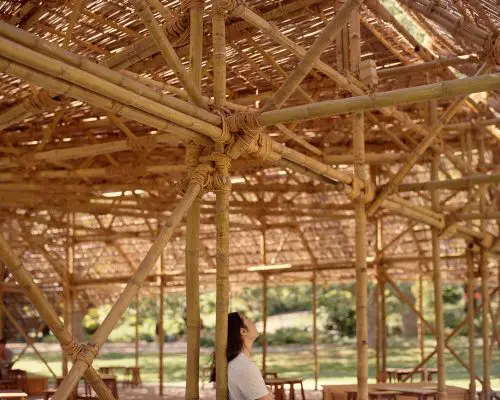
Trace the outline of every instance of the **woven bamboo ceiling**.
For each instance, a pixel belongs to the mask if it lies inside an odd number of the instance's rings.
[[[23,30],[42,39],[30,48],[46,55],[45,40],[115,72],[155,95],[188,99],[183,86],[156,46],[132,3],[125,0],[97,1],[18,1],[0,1],[0,70],[0,214],[0,224],[5,237],[40,284],[49,292],[58,292],[68,257],[74,257],[73,285],[80,287],[80,302],[97,304],[112,299],[143,258],[165,217],[171,213],[179,197],[176,185],[185,173],[185,145],[192,137],[177,135],[116,108],[98,107],[99,101],[87,100],[99,90],[80,84],[88,93],[80,96],[78,90],[58,91],[49,79],[40,80],[31,61],[16,70],[8,49]],[[345,49],[349,36],[342,31],[323,52],[320,60],[283,107],[408,88],[473,76],[487,57],[499,58],[500,3],[496,0],[384,0],[369,0],[360,7],[362,62],[375,61],[377,79],[372,68],[370,81],[358,84],[355,94],[338,80],[352,81]],[[330,283],[354,280],[354,214],[351,200],[339,187],[313,171],[293,168],[287,163],[242,156],[232,162],[230,209],[230,281],[237,286],[261,282],[260,275],[246,269],[261,264],[291,265],[269,278],[282,283],[311,280],[311,269],[319,269],[319,282]],[[230,5],[226,20],[227,98],[229,112],[259,110],[294,70],[300,60],[300,47],[305,53],[344,3],[318,0],[253,0]],[[449,223],[451,217],[469,229],[494,235],[492,256],[498,247],[500,191],[498,181],[500,154],[500,97],[495,89],[471,95],[445,127],[433,149],[441,152],[439,178],[457,183],[451,188],[440,189],[440,219]],[[430,191],[415,184],[430,181],[430,154],[429,150],[418,161],[399,186],[398,207],[380,207],[368,220],[368,274],[374,274],[376,217],[383,225],[384,261],[396,278],[405,280],[430,271],[431,235],[429,224],[400,215],[399,205],[407,202],[430,210]],[[371,179],[380,188],[395,175],[425,135],[427,113],[426,102],[399,105],[390,112],[380,108],[365,113],[366,156]],[[352,174],[352,115],[345,112],[334,116],[266,126],[265,131],[272,140],[348,175]],[[187,70],[189,63],[189,8],[194,1],[147,0],[149,6]],[[215,194],[207,193],[201,206],[201,284],[207,288],[215,283]],[[460,282],[465,278],[465,249],[471,237],[451,234],[441,242],[443,279]],[[184,225],[165,248],[167,287],[184,287]],[[204,4],[202,95],[209,99],[213,96],[212,3]],[[456,181],[471,175],[490,175],[482,226],[476,185],[471,184],[472,200],[468,200],[467,183]],[[243,6],[268,24],[260,29],[230,7]],[[438,118],[456,98],[444,96],[438,102]],[[496,258],[490,257],[491,280],[496,282]],[[265,231],[266,260],[262,259],[261,241]],[[390,11],[398,10],[406,21],[403,25]],[[485,144],[484,163],[479,156],[481,140]],[[86,69],[68,58],[58,61]],[[16,289],[13,279],[6,277],[13,295]],[[58,81],[70,80],[62,69]],[[498,64],[492,66],[489,73],[498,72]],[[156,275],[148,283],[157,284]]]

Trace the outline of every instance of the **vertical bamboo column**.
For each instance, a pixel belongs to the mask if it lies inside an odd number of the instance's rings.
[[[423,320],[419,318],[417,322],[418,334],[418,338],[420,357],[420,363],[423,364],[424,372],[424,377],[426,376],[425,371],[426,367],[424,362],[425,354],[424,350],[425,346],[424,342],[425,338],[425,328],[423,322]],[[420,314],[424,317],[423,298],[423,275],[422,271],[424,266],[421,263],[419,266],[420,272],[419,270],[418,285],[418,297],[417,295],[418,302],[417,306]]]
[[[140,317],[139,310],[139,295],[137,294],[135,298],[136,309],[135,320],[135,367],[139,367],[139,321]]]
[[[197,196],[187,215],[186,236],[186,289],[187,321],[187,338],[186,389],[185,396],[186,400],[199,400],[199,365],[200,331],[199,278],[199,240],[201,196]],[[204,0],[190,1],[190,76],[195,87],[201,92],[203,35],[203,22]],[[191,144],[186,150],[186,161],[189,174],[198,165],[201,148]]]
[[[74,214],[68,212],[67,217],[66,248],[65,246],[66,259],[66,263],[63,275],[63,318],[64,324],[70,334],[74,335],[73,326],[73,309],[72,305],[74,296],[72,295],[71,284],[73,269],[73,248],[72,227]],[[68,372],[68,363],[69,359],[66,352],[62,352],[62,370],[63,376],[66,376]]]
[[[431,227],[432,241],[432,250],[433,272],[435,303],[435,324],[437,344],[437,357],[438,379],[438,400],[446,400],[447,395],[445,381],[446,375],[444,353],[445,348],[444,337],[444,327],[442,301],[440,262],[440,249],[439,232],[437,228]],[[432,99],[429,103],[429,122],[432,126],[437,120],[437,101]],[[438,172],[439,154],[434,154],[431,165],[431,180],[435,181],[439,179]],[[437,212],[439,204],[439,196],[437,190],[432,190],[431,195],[432,209]]]
[[[164,309],[164,294],[165,290],[164,285],[164,274],[165,270],[164,265],[164,251],[162,251],[160,257],[160,280],[159,311],[159,320],[158,324],[159,328],[158,336],[159,346],[159,395],[163,397],[164,369]]]
[[[226,354],[227,344],[227,317],[229,306],[229,284],[228,280],[229,260],[229,190],[216,190],[216,229],[217,233],[216,256],[216,348],[215,352],[216,364],[216,400],[228,400],[227,375],[227,358]],[[225,13],[221,0],[214,0],[213,5],[212,25],[213,47],[214,89],[214,102],[216,106],[224,107],[226,100],[226,47]],[[224,146],[216,143],[216,151],[223,152]]]
[[[382,347],[382,371],[387,372],[387,350],[388,346],[387,339],[387,319],[386,306],[385,283],[385,264],[381,262],[380,268],[382,272],[381,291],[381,318],[382,322],[381,326],[382,330],[382,339],[381,343]]]
[[[366,233],[366,214],[364,198],[361,196],[354,200],[355,220],[356,277],[356,325],[357,347],[357,400],[368,400],[368,324],[367,305],[368,289],[366,258],[366,248],[367,244]],[[366,169],[364,164],[365,159],[364,117],[362,111],[352,114],[354,173],[357,178],[363,181],[367,178]],[[350,26],[350,55],[351,69],[354,74],[358,73],[361,54],[360,43],[360,29],[359,12],[352,12]]]
[[[268,278],[267,274],[263,273],[262,276],[263,281],[262,296],[262,317],[263,321],[262,344],[262,372],[265,373],[266,371],[267,347],[267,326],[268,308],[267,304]],[[266,235],[266,231],[264,228],[261,232],[260,243],[260,248],[262,266],[267,264],[267,254]]]
[[[475,400],[476,396],[476,373],[475,338],[475,324],[474,295],[475,282],[474,271],[474,260],[472,250],[468,248],[466,250],[467,274],[467,314],[468,336],[468,345],[469,383],[469,396],[470,400]],[[467,155],[467,161],[468,171],[470,175],[472,168],[472,135],[469,129],[465,134],[465,138]],[[472,202],[472,188],[469,186],[467,195],[469,202]],[[472,221],[468,221],[467,225],[470,229],[472,226]]]
[[[262,344],[262,372],[265,373],[266,371],[267,347],[267,319],[268,309],[267,302],[268,280],[268,276],[266,273],[262,273],[262,283],[263,281],[262,290],[262,315],[263,321]]]
[[[319,364],[318,356],[317,337],[317,273],[316,268],[313,273],[312,286],[312,303],[313,325],[312,330],[313,348],[314,370],[315,389],[313,390],[318,390]]]
[[[489,304],[488,275],[488,264],[487,251],[481,246],[480,255],[480,263],[479,265],[481,277],[482,318],[483,342],[483,379],[482,396],[484,400],[489,400],[490,386],[490,365],[489,342],[489,322],[488,318]],[[478,137],[479,170],[484,170],[485,162],[485,152],[484,135],[482,131],[480,131]],[[486,185],[480,183],[479,188],[479,207],[481,213],[486,211]],[[486,228],[486,220],[482,219],[481,222],[481,229],[483,232]]]
[[[4,263],[0,260],[0,303],[3,304],[4,296],[4,286],[5,272],[6,268]],[[4,331],[5,331],[4,319],[4,315],[3,308],[0,308],[0,339],[5,339]]]

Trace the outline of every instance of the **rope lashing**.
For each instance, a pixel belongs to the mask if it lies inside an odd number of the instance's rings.
[[[76,356],[81,350],[82,346],[74,341],[74,339],[72,339],[70,343],[67,345],[62,345],[61,347],[64,352],[68,354],[68,356],[72,358],[73,359],[73,361]]]
[[[203,9],[205,5],[205,0],[182,0],[181,3],[180,7],[182,12],[184,13],[188,12],[191,8],[201,8]]]
[[[53,110],[57,107],[65,103],[66,101],[53,98],[46,90],[42,89],[36,89],[31,96],[23,100],[23,105],[27,111],[33,114],[37,114],[45,111],[49,111]]]
[[[240,112],[231,115],[227,121],[231,132],[239,131],[234,142],[230,144],[227,153],[232,159],[236,159],[243,153],[247,151],[248,147],[256,141],[262,128],[258,121],[259,113],[253,112]]]
[[[188,173],[191,173],[199,163],[199,158],[203,149],[202,146],[193,142],[190,142],[190,143],[186,145],[185,162],[186,165],[188,169]]]
[[[213,174],[213,189],[217,191],[231,191],[231,184],[229,174],[229,170],[231,162],[231,158],[227,155],[223,153],[217,152],[212,152],[209,156],[200,158],[202,162],[209,161],[213,162],[215,170]]]
[[[217,0],[213,2],[214,9],[213,13],[220,14],[226,14],[230,13],[235,9],[237,5],[237,1],[235,0]]]
[[[229,123],[229,119],[231,114],[229,110],[223,107],[212,104],[210,107],[211,111],[221,117],[222,123],[221,135],[213,139],[217,142],[222,143],[230,143],[233,139],[231,132]]]
[[[181,179],[177,187],[177,190],[180,195],[184,195],[191,184],[196,184],[200,185],[204,189],[210,189],[214,187],[213,169],[210,165],[206,164],[198,164],[190,176],[186,176]]]
[[[85,362],[88,366],[91,366],[94,360],[97,356],[99,351],[99,347],[96,344],[92,342],[89,342],[82,344],[80,350],[77,354],[75,358],[76,361],[81,361]]]
[[[158,147],[158,145],[155,137],[151,135],[145,135],[147,136],[143,136],[129,139],[128,142],[129,145],[132,150],[137,151],[151,152],[152,151]]]
[[[362,199],[366,203],[372,202],[375,196],[376,189],[375,184],[369,179],[362,180],[354,174],[350,176],[352,177],[352,182],[351,186],[345,184],[344,191],[349,197],[352,201]],[[364,190],[362,189],[364,185]]]
[[[492,247],[495,238],[490,232],[484,231],[483,232],[484,237],[478,244],[482,247],[488,249]]]
[[[255,141],[249,145],[247,149],[247,153],[254,158],[265,160],[271,160],[272,158],[275,162],[280,156],[272,157],[273,151],[273,142],[271,138],[267,134],[263,132],[259,132]]]
[[[445,226],[438,236],[440,240],[445,240],[456,235],[458,231],[458,226],[457,219],[455,213],[451,213],[443,217],[444,225]]]

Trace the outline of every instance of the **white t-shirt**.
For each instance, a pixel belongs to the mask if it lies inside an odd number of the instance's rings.
[[[258,367],[249,357],[242,353],[228,363],[228,378],[229,400],[255,400],[268,394],[268,390],[265,384],[264,380]]]

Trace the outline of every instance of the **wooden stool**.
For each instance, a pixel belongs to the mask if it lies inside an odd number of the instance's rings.
[[[142,385],[142,381],[140,375],[140,368],[138,367],[126,367],[125,370],[125,376],[123,384],[123,387],[129,386],[132,387],[137,387]]]
[[[48,400],[55,394],[56,390],[57,389],[46,389],[44,392],[44,400]]]

